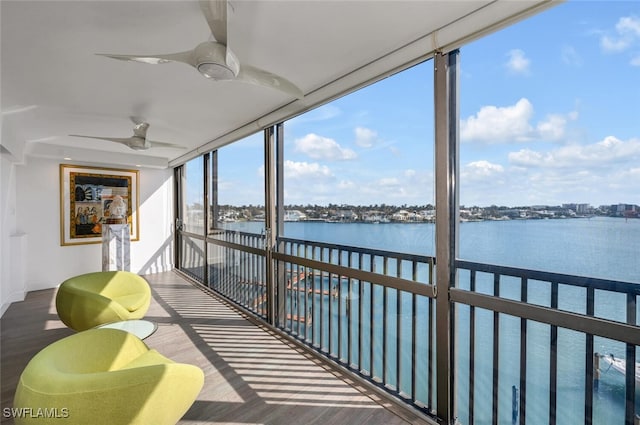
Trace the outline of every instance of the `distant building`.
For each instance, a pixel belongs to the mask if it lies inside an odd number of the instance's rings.
[[[364,213],[362,219],[366,222],[372,222],[374,223],[383,222],[387,219],[386,218],[384,213],[378,210],[372,210]]]
[[[335,220],[340,221],[349,222],[358,220],[358,216],[353,210],[347,209],[343,210],[339,210],[335,213],[334,218]]]
[[[640,209],[637,205],[629,204],[613,204],[610,209],[612,215],[620,217],[632,217],[637,216]]]
[[[400,221],[405,222],[403,221],[408,221],[409,219],[410,212],[406,210],[400,210],[398,211],[391,216],[392,220],[396,221]]]
[[[591,208],[590,204],[577,204],[576,207],[575,212],[578,214],[586,214],[590,212],[591,212],[592,208]]]
[[[562,204],[562,208],[566,210],[570,210],[571,211],[577,215],[582,215],[590,213],[593,210],[590,204],[583,203],[581,204],[571,203],[569,204]],[[571,216],[575,214],[569,214]]]
[[[419,212],[419,213],[423,220],[428,221],[435,221],[435,209],[427,209]]]
[[[307,215],[304,213],[298,210],[285,210],[285,214],[284,219],[285,222],[303,221],[307,219]]]

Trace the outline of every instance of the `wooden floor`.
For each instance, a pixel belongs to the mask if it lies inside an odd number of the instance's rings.
[[[144,341],[174,361],[195,364],[205,371],[204,387],[194,404],[178,424],[184,425],[207,424],[366,424],[370,425],[427,424],[422,418],[400,408],[301,348],[264,327],[258,326],[225,303],[183,279],[175,271],[145,276],[152,286],[153,300],[146,318],[158,323],[158,330]],[[73,333],[60,322],[55,311],[55,289],[30,293],[25,301],[11,305],[1,320],[1,408],[11,407],[17,380],[31,357],[46,345]],[[2,417],[3,424],[13,421]]]

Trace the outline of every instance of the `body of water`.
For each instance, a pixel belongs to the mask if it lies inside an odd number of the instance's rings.
[[[465,260],[533,269],[640,283],[640,219],[630,219],[602,217],[572,219],[463,222],[460,226],[459,258]],[[357,223],[298,222],[286,222],[284,233],[286,237],[407,253],[435,256],[435,225],[427,223],[385,223],[379,224]],[[257,233],[261,233],[265,228],[262,222],[225,223],[224,227],[229,229]]]

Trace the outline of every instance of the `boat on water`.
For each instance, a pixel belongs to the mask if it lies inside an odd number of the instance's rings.
[[[625,375],[626,375],[626,360],[622,358],[617,358],[612,354],[608,355],[599,355],[600,359],[604,361],[609,366],[607,367],[613,369]],[[636,362],[635,367],[635,377],[636,383],[640,383],[640,363]]]

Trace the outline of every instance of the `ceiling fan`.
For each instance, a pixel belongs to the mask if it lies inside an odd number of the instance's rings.
[[[178,62],[185,63],[195,68],[205,77],[217,81],[237,81],[264,86],[279,90],[300,99],[304,96],[301,90],[294,84],[285,78],[247,64],[240,64],[237,58],[230,48],[227,29],[227,15],[228,4],[226,0],[200,0],[200,6],[210,28],[214,41],[206,41],[197,45],[194,49],[176,53],[147,55],[97,54],[111,58],[126,61],[133,61],[151,64],[160,64],[170,62]]]
[[[82,135],[72,134],[69,136],[78,137],[92,138],[94,139],[105,140],[117,143],[123,144],[134,150],[146,150],[153,147],[158,147],[179,148],[184,149],[185,147],[175,144],[151,141],[146,138],[146,134],[150,124],[146,122],[140,122],[134,121],[135,125],[133,132],[133,136],[128,138],[121,138],[101,137]]]

